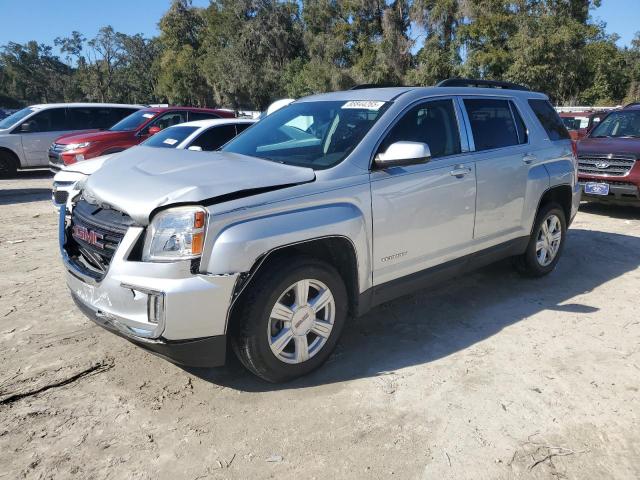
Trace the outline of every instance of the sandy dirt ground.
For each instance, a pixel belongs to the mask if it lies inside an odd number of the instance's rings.
[[[153,479],[264,478],[535,479],[640,478],[640,312],[638,305],[640,278],[640,210],[586,206],[579,214],[570,231],[564,256],[554,274],[540,280],[521,279],[507,261],[423,292],[391,302],[348,324],[338,349],[324,368],[302,380],[282,386],[267,385],[244,371],[234,359],[221,369],[185,371],[93,325],[76,310],[66,290],[56,237],[56,217],[49,202],[50,177],[31,173],[0,183],[0,479],[29,478]]]

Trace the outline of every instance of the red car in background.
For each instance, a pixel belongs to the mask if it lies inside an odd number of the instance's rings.
[[[640,105],[632,104],[622,109],[611,111],[585,138],[577,142],[578,160],[578,177],[583,189],[583,200],[640,206]]]
[[[584,138],[610,111],[583,111],[581,112],[560,112],[559,114],[570,134],[572,140],[577,140]]]
[[[63,135],[54,141],[49,150],[49,164],[51,171],[58,172],[62,166],[103,155],[119,152],[139,144],[151,136],[167,127],[190,121],[220,118],[235,118],[234,112],[229,110],[188,107],[153,107],[140,110],[126,117],[107,130],[87,133]]]

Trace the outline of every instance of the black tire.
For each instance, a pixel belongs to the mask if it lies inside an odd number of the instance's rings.
[[[16,176],[17,168],[17,160],[13,154],[4,151],[0,151],[0,178],[8,178]]]
[[[517,270],[523,275],[529,277],[540,277],[548,274],[553,271],[562,253],[565,244],[567,227],[565,212],[559,204],[555,203],[550,203],[543,206],[539,211],[536,217],[528,245],[525,253],[514,258],[514,264]],[[553,216],[557,217],[560,222],[560,226],[561,238],[557,252],[551,262],[546,265],[541,264],[541,262],[538,258],[538,254],[536,246],[544,223]]]
[[[274,383],[286,382],[307,374],[321,366],[331,354],[337,343],[346,320],[348,308],[348,297],[344,282],[335,268],[325,262],[309,257],[301,256],[294,258],[280,258],[270,262],[261,269],[238,301],[232,320],[231,344],[241,363],[250,371],[264,380]],[[269,342],[269,329],[272,308],[290,286],[305,278],[319,281],[326,285],[333,296],[335,307],[333,327],[323,346],[308,360],[293,364],[281,360],[272,352]]]

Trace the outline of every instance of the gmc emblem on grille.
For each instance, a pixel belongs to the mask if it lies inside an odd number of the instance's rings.
[[[103,240],[103,234],[90,230],[85,227],[77,225],[74,225],[72,229],[72,236],[76,239],[84,242],[101,249],[104,249],[104,244],[99,240]]]

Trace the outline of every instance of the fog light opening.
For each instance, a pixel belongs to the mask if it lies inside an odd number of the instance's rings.
[[[147,303],[147,314],[149,323],[157,324],[163,319],[164,315],[164,294],[160,293],[149,293]]]

